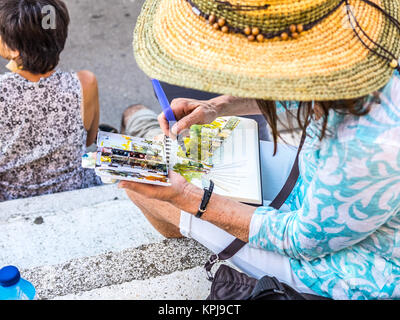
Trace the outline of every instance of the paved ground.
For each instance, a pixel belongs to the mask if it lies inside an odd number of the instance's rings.
[[[147,76],[141,72],[134,61],[132,45],[134,26],[144,0],[65,0],[70,11],[71,19],[70,34],[65,51],[62,55],[61,68],[68,70],[76,70],[87,69],[92,71],[97,75],[100,87],[101,115],[101,121],[119,127],[121,115],[124,109],[132,103],[142,103],[157,111],[160,110],[158,104],[153,95],[151,85]],[[6,69],[2,67],[0,71],[5,73]],[[0,64],[5,65],[6,61],[2,60]]]
[[[125,193],[114,185],[33,198],[0,203],[0,266],[15,265],[19,267],[24,278],[32,282],[36,288],[39,299],[73,300],[77,299],[94,300],[113,299],[150,300],[154,299],[181,300],[201,300],[207,297],[211,284],[207,281],[203,266],[210,255],[209,251],[197,243],[189,239],[167,240],[158,234],[147,221],[136,206],[126,197]]]

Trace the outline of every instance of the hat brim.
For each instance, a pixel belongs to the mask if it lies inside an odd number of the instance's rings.
[[[215,30],[200,17],[194,14],[190,5],[184,0],[146,0],[135,29],[134,40],[134,54],[139,67],[150,77],[175,85],[210,92],[248,98],[271,100],[306,101],[316,100],[321,101],[359,98],[378,90],[388,82],[394,71],[388,60],[383,59],[366,48],[356,36],[349,22],[344,5],[309,31],[302,33],[299,38],[285,41],[278,39],[268,40],[261,43],[248,41],[242,34],[226,34]],[[364,31],[369,37],[396,56],[400,57],[400,45],[398,30],[375,8],[359,0],[351,1],[352,9]],[[373,0],[395,18],[399,19],[400,11],[398,0]],[[368,44],[368,39],[361,33],[361,37]]]

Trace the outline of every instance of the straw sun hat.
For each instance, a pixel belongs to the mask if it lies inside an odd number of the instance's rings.
[[[175,85],[232,96],[274,100],[318,101],[348,99],[362,97],[383,87],[389,80],[395,69],[400,69],[398,61],[400,57],[400,0],[222,0],[146,0],[135,29],[134,50],[137,63],[149,76]]]

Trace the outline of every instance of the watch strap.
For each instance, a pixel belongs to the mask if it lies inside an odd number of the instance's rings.
[[[201,219],[204,214],[207,210],[208,205],[211,199],[214,189],[215,185],[213,181],[211,179],[210,184],[210,185],[208,189],[206,188],[204,189],[204,193],[200,207],[198,213],[196,214],[196,218]]]

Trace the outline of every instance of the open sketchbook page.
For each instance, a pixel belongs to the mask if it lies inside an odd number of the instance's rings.
[[[225,132],[226,138],[221,145],[210,154],[210,158],[203,156],[202,163],[204,167],[204,173],[200,175],[193,174],[185,177],[192,183],[201,188],[208,184],[209,179],[215,183],[215,193],[245,203],[257,205],[263,205],[260,160],[260,149],[258,133],[258,125],[256,121],[244,118],[236,118],[240,121],[234,125],[234,130],[230,133]],[[173,169],[179,172],[179,166],[182,161],[179,157],[182,153],[177,143],[173,143],[171,152],[172,156],[178,153],[178,157],[171,159]],[[202,138],[203,142],[202,146],[203,152],[206,152],[207,138]]]
[[[118,180],[124,180],[163,186],[171,185],[168,176],[170,170],[176,171],[192,183],[202,188],[212,180],[215,184],[215,193],[246,203],[258,205],[262,205],[262,190],[259,147],[258,126],[256,121],[244,118],[229,117],[227,118],[219,118],[209,125],[191,127],[189,136],[184,138],[185,148],[167,138],[163,141],[155,141],[104,132],[98,132],[98,152],[91,156],[87,155],[83,158],[84,167],[95,168],[97,174],[107,181],[114,182]]]

